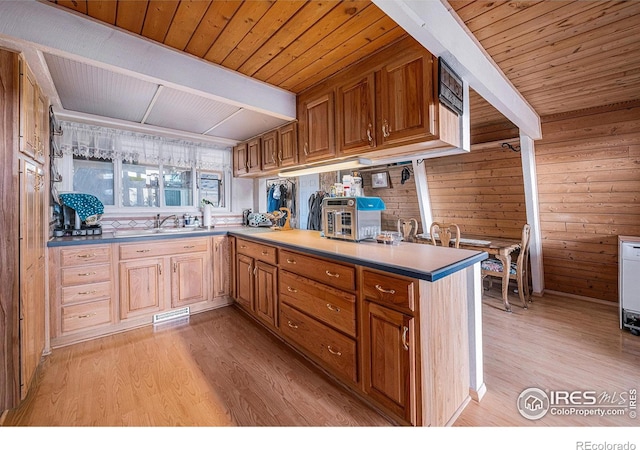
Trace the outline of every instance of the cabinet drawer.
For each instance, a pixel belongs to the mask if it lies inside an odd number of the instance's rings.
[[[356,334],[355,295],[350,294],[283,270],[279,276],[279,296],[280,300],[289,304],[322,321],[331,326],[352,336]]]
[[[61,250],[61,265],[64,267],[83,265],[91,263],[106,263],[110,262],[111,254],[111,250],[110,246],[80,246]]]
[[[61,271],[62,286],[69,286],[83,284],[87,284],[108,281],[111,279],[111,267],[108,263],[103,265],[87,266],[64,268]]]
[[[111,297],[112,290],[111,290],[111,282],[98,283],[66,287],[62,288],[62,304],[67,304],[80,302],[107,297]]]
[[[252,257],[252,258],[266,262],[275,265],[276,263],[276,248],[274,247],[241,239],[237,239],[237,245],[236,247],[237,253]]]
[[[352,267],[321,259],[311,256],[301,254],[281,249],[279,251],[280,267],[284,269],[340,289],[351,290],[355,290],[355,269]]]
[[[204,252],[208,251],[208,239],[205,238],[201,239],[183,239],[156,241],[149,241],[131,244],[120,244],[120,260],[153,257],[171,254],[198,252]]]
[[[306,315],[286,305],[281,303],[280,308],[280,328],[283,335],[305,349],[325,363],[327,369],[353,382],[357,382],[356,369],[356,344],[354,340],[334,330]]]
[[[65,307],[62,308],[62,333],[68,333],[78,331],[97,326],[111,323],[111,299],[104,300]]]
[[[366,299],[389,305],[393,305],[413,311],[415,311],[415,283],[413,280],[397,277],[390,275],[363,270],[363,292]]]

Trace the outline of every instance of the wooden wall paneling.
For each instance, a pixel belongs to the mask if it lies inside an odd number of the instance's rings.
[[[305,3],[293,19],[284,24],[281,28],[271,35],[266,43],[252,55],[252,57],[239,67],[239,71],[247,75],[252,76],[281,51],[286,48],[300,36],[310,27],[319,20],[332,9],[337,6],[337,2],[331,1],[319,1],[312,3]]]
[[[164,42],[172,20],[179,4],[179,0],[150,0],[144,22],[141,34],[143,36],[158,42]]]
[[[201,58],[205,57],[218,37],[226,28],[243,1],[238,0],[234,1],[216,2],[211,5],[196,28],[187,45],[185,51]]]
[[[16,406],[18,399],[19,361],[18,352],[18,305],[19,299],[18,276],[19,271],[18,262],[18,209],[18,161],[16,155],[18,151],[18,97],[19,87],[17,54],[0,49],[0,122],[0,180],[0,228],[2,232],[0,238],[0,259],[3,265],[0,275],[0,284],[4,292],[0,296],[0,413]]]
[[[364,195],[369,196],[380,197],[385,203],[386,209],[381,212],[381,225],[383,230],[393,231],[397,231],[397,223],[399,218],[415,218],[418,223],[418,233],[423,233],[425,229],[422,223],[415,181],[413,173],[403,186],[401,182],[402,171],[404,167],[413,170],[411,164],[406,165],[391,167],[387,169],[382,168],[378,171],[387,171],[389,174],[389,188],[373,188],[371,185],[371,172],[366,172],[362,174]]]
[[[326,62],[325,67],[336,61],[340,61],[358,49],[356,44],[363,46],[372,41],[377,37],[383,34],[391,28],[395,28],[394,23],[377,8],[372,4],[358,12],[338,27],[325,39],[319,41],[287,66],[288,78],[272,78],[275,82],[280,84],[284,88],[296,86],[301,83],[311,85],[327,77],[319,78],[317,67],[311,64],[319,59]]]
[[[226,26],[224,32],[219,35],[207,54],[203,57],[207,60],[217,64],[221,64],[244,38],[255,28],[262,18],[272,6],[273,2],[261,1],[246,1],[241,3],[240,7],[236,13]]]
[[[133,2],[117,2],[116,26],[137,34],[140,34],[142,31],[148,4],[148,1],[144,0]],[[88,7],[91,2],[88,2]]]
[[[258,70],[253,76],[273,84],[275,79],[287,80],[291,75],[291,72],[287,68],[289,64],[306,51],[314,46],[318,41],[318,36],[329,30],[333,31],[359,11],[368,6],[369,2],[361,1],[349,3],[348,9],[341,4],[336,4],[335,7],[304,32],[285,49]]]
[[[543,122],[543,138],[536,146],[543,252],[545,263],[545,285],[549,289],[580,296],[616,302],[618,298],[617,280],[618,272],[618,235],[640,235],[640,158],[634,149],[640,142],[640,105],[623,105],[612,107],[587,110],[546,118]]]
[[[526,210],[522,169],[520,154],[501,147],[499,142],[485,145],[472,145],[471,153],[441,158],[427,159],[425,162],[434,221],[456,222],[460,227],[462,233],[520,239],[522,227],[526,221]]]
[[[211,3],[208,1],[198,1],[194,2],[181,2],[180,1],[164,40],[164,44],[180,50],[184,50],[201,20]]]
[[[288,21],[304,6],[304,2],[285,1],[287,2],[276,2],[262,17],[255,25],[235,47],[223,61],[224,66],[234,70],[236,70],[251,57],[260,48],[269,40],[273,30],[281,28]]]
[[[87,14],[92,17],[103,22],[111,24],[115,24],[116,20],[117,12],[117,2],[109,1],[103,1],[92,1],[87,3]]]

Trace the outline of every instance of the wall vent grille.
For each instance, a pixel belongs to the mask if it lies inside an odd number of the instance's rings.
[[[190,310],[188,306],[183,308],[177,309],[169,311],[156,314],[153,315],[153,323],[155,324],[186,317],[190,316]]]

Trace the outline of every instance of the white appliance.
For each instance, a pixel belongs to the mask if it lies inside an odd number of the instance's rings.
[[[627,328],[635,335],[640,335],[640,237],[619,236],[619,299],[620,321],[620,328]]]

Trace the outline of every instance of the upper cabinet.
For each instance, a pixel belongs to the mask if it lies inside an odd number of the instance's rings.
[[[45,163],[45,134],[46,136],[45,105],[46,101],[42,95],[33,74],[26,63],[21,58],[20,66],[20,151],[41,164]]]
[[[298,164],[298,149],[297,124],[293,122],[244,142],[240,143],[233,148],[233,173],[235,177],[250,176],[256,176],[276,173],[279,169]]]
[[[283,142],[277,143],[277,137],[268,133],[262,136],[262,170],[259,175],[268,175],[275,169],[302,164],[315,164],[359,155],[372,159],[421,155],[431,150],[451,149],[461,147],[460,118],[456,113],[441,105],[438,99],[438,69],[437,59],[411,37],[402,39],[299,94],[297,98],[298,131],[297,162],[294,154],[285,167],[277,157],[280,153],[272,150]],[[238,172],[249,173],[238,166]]]
[[[375,148],[377,144],[377,131],[375,109],[375,88],[374,73],[368,73],[337,87],[337,102],[336,107],[337,129],[337,144],[342,154],[361,153]]]
[[[301,150],[299,157],[300,163],[306,163],[315,162],[334,157],[335,155],[335,146],[334,127],[335,121],[334,96],[334,92],[324,92],[319,95],[307,97],[300,97],[298,108],[298,116],[300,120],[300,134],[301,138],[300,142]]]
[[[383,67],[379,72],[380,88],[380,95],[379,99],[380,113],[377,130],[380,134],[382,144],[386,146],[400,145],[407,142],[431,139],[437,136],[437,131],[434,126],[435,119],[432,107],[434,103],[432,76],[434,64],[434,59],[431,55],[423,54],[403,56]]]

